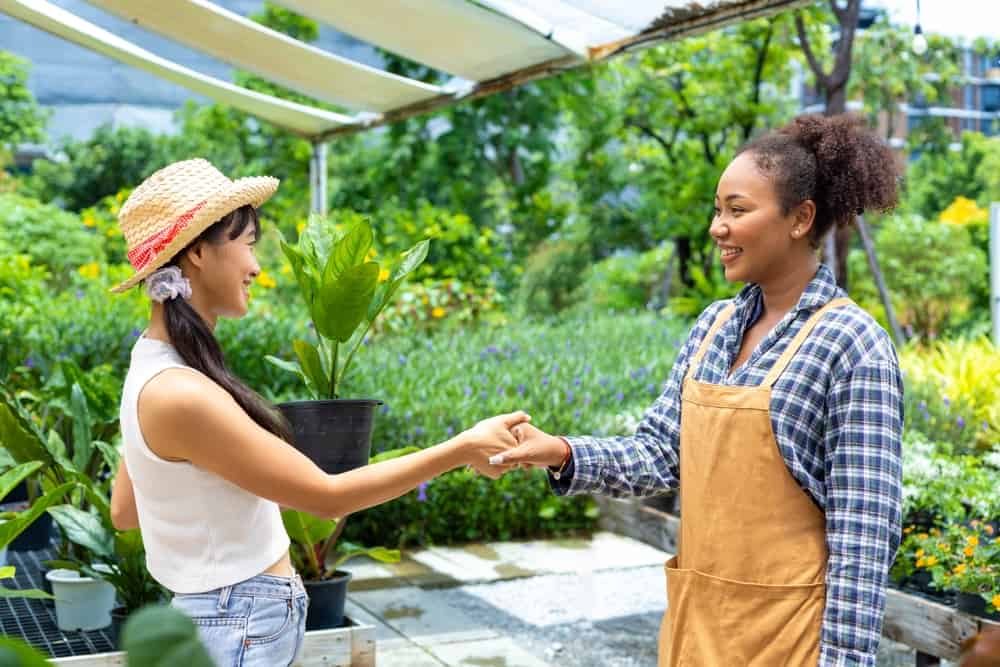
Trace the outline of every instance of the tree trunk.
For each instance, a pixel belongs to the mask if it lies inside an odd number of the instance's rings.
[[[682,284],[686,287],[694,287],[689,272],[689,263],[692,255],[691,244],[691,239],[686,237],[676,237],[674,240],[676,249],[675,253],[677,258],[679,275]]]
[[[856,219],[857,226],[873,277],[880,295],[890,328],[890,332],[896,345],[900,346],[906,342],[905,336],[897,320],[891,298],[877,259],[875,248],[864,217],[859,215]]]

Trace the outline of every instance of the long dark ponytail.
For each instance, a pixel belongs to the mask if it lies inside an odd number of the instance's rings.
[[[214,335],[198,312],[184,298],[174,298],[163,302],[167,329],[171,342],[186,364],[206,375],[226,390],[243,409],[258,425],[288,442],[292,441],[291,429],[279,411],[244,383],[226,367],[222,350]],[[238,238],[249,224],[253,224],[256,238],[260,236],[260,224],[255,208],[246,205],[231,212],[208,228],[167,264],[175,265],[186,250],[199,241],[214,243],[222,242],[225,235],[230,241]]]

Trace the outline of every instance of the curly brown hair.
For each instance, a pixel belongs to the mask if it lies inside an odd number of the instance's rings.
[[[834,226],[846,226],[854,222],[856,216],[866,211],[889,211],[898,203],[898,172],[895,157],[889,146],[865,127],[863,119],[853,115],[843,114],[835,116],[808,115],[799,117],[778,130],[769,132],[743,146],[736,154],[751,153],[758,168],[772,180],[785,215],[802,202],[810,198],[816,205],[816,216],[809,239],[816,247]]]

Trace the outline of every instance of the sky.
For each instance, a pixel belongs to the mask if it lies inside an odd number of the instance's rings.
[[[921,0],[921,24],[924,32],[964,37],[969,41],[978,37],[988,37],[1000,41],[1000,0]],[[915,22],[917,0],[866,0],[864,4],[880,6],[887,8],[895,22],[911,25]]]

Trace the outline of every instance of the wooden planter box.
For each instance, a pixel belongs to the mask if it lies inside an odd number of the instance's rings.
[[[938,665],[937,658],[953,660],[960,658],[961,643],[987,627],[1000,626],[1000,624],[966,614],[948,606],[900,590],[888,589],[883,634],[890,639],[909,646],[917,651],[917,665]],[[646,505],[635,499],[622,500],[600,497],[594,497],[601,509],[600,526],[604,529],[631,537],[671,553],[676,553],[681,518]]]
[[[341,628],[306,632],[302,652],[294,667],[375,667],[375,627],[368,625],[361,625],[350,619],[351,626]],[[100,667],[123,666],[127,664],[125,652],[113,652],[51,660],[52,665],[78,667]]]

